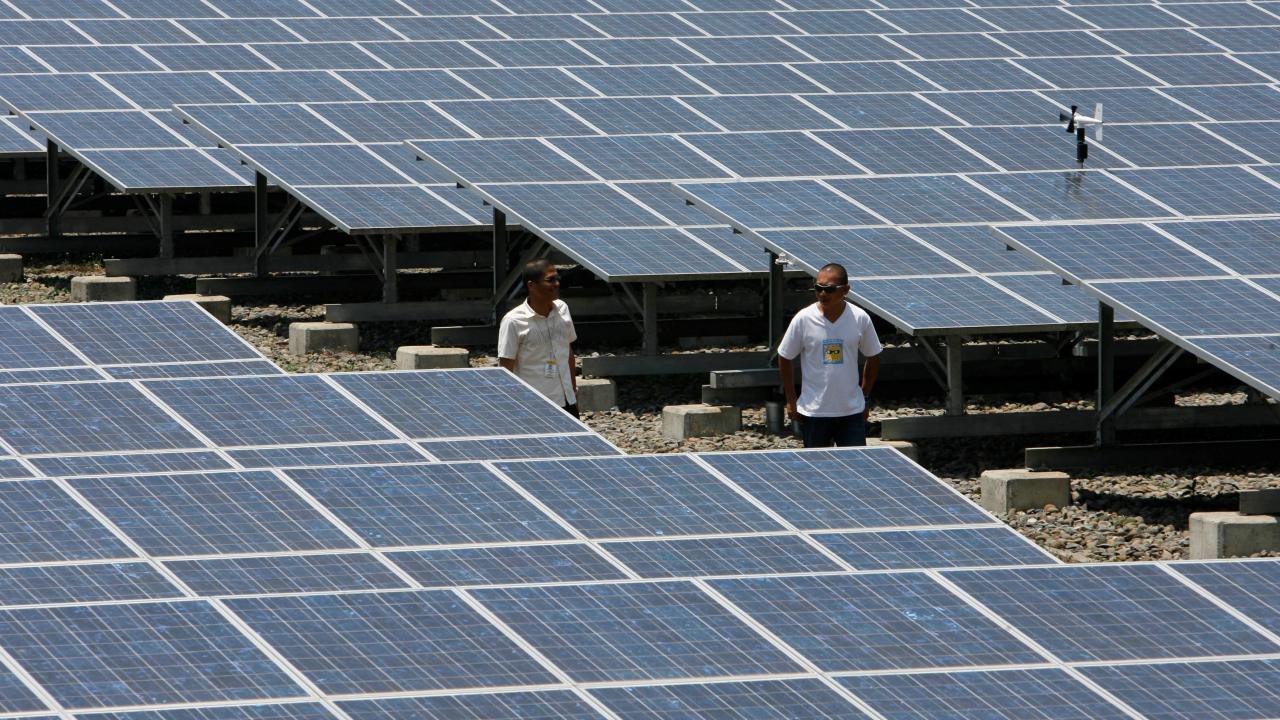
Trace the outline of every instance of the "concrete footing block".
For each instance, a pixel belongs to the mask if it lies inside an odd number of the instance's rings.
[[[981,493],[981,506],[994,513],[1002,513],[1014,510],[1036,509],[1051,505],[1061,508],[1070,503],[1070,477],[1066,473],[1029,471],[1022,469],[1002,469],[984,471],[980,477]]]
[[[676,440],[683,440],[690,437],[713,436],[735,433],[741,428],[741,410],[734,406],[697,405],[676,405],[664,407],[662,415],[662,433],[665,438]]]
[[[194,302],[212,315],[217,319],[225,324],[229,324],[231,320],[232,303],[230,297],[219,295],[185,294],[164,295],[164,300],[170,300],[177,301],[186,300]]]
[[[1246,556],[1263,551],[1280,551],[1280,517],[1269,515],[1242,515],[1237,512],[1198,512],[1191,514],[1189,519],[1190,539],[1190,558],[1195,559],[1209,559]]]
[[[615,407],[617,403],[616,382],[610,379],[579,378],[577,382],[577,403],[580,411],[603,411]]]
[[[469,351],[465,348],[447,347],[437,347],[433,345],[424,346],[402,346],[397,349],[396,356],[396,365],[398,369],[406,370],[429,369],[464,368],[470,367]]]
[[[311,353],[327,350],[353,352],[357,351],[359,346],[359,336],[357,327],[350,323],[310,322],[292,322],[289,327],[289,355],[301,356]]]
[[[897,440],[886,440],[879,438],[867,438],[867,447],[889,447],[897,450],[913,461],[919,462],[917,446],[913,443],[907,441]]]
[[[0,254],[0,282],[21,282],[23,278],[23,256],[16,254]]]
[[[137,284],[135,278],[119,276],[114,277],[98,276],[80,276],[71,278],[70,292],[73,301],[82,302],[129,301],[136,300],[137,294]]]

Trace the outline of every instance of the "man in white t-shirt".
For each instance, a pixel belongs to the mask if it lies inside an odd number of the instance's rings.
[[[788,416],[799,423],[805,447],[854,446],[865,445],[867,400],[876,381],[882,349],[869,314],[845,301],[849,288],[847,272],[842,265],[831,263],[820,269],[814,287],[817,301],[794,316],[778,347],[780,375],[786,399]],[[797,400],[794,378],[794,362],[798,357],[801,363],[802,390]],[[857,362],[859,353],[867,358],[860,378]]]
[[[523,273],[528,296],[526,302],[508,312],[501,320],[498,343],[498,356],[500,365],[515,374],[575,417],[579,416],[576,396],[575,355],[571,345],[576,339],[576,334],[567,304],[559,299],[560,276],[555,266],[544,258],[527,263]]]

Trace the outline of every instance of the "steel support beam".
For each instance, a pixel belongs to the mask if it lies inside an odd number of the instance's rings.
[[[649,356],[658,356],[658,285],[654,283],[643,283],[643,331],[642,354]]]
[[[1151,386],[1182,354],[1182,349],[1166,341],[1126,382],[1120,389],[1115,391],[1107,402],[1097,410],[1097,420],[1099,424],[1110,421],[1123,414],[1143,397]]]
[[[387,234],[383,239],[382,261],[383,303],[398,303],[397,237]]]
[[[1098,342],[1098,382],[1096,406],[1099,410],[1095,435],[1095,445],[1099,447],[1114,445],[1116,440],[1115,418],[1111,416],[1104,416],[1100,410],[1108,407],[1115,393],[1114,313],[1114,309],[1104,303],[1099,303]]]
[[[165,193],[157,196],[157,212],[159,248],[159,258],[173,258],[175,254],[175,230],[173,220],[173,196]]]
[[[271,231],[269,224],[268,207],[268,182],[266,176],[259,172],[255,172],[254,196],[255,220],[254,226],[255,234],[255,274],[259,277],[265,276],[265,271],[258,259],[267,245]]]
[[[963,364],[963,337],[956,335],[946,337],[946,386],[947,392],[946,411],[947,415],[963,415],[965,411],[962,368]]]
[[[941,358],[937,350],[928,339],[916,336],[910,336],[910,342],[911,346],[920,358],[923,366],[944,393],[949,389],[946,374],[946,361]]]
[[[770,252],[769,256],[769,268],[767,302],[767,312],[769,332],[769,346],[775,353],[786,329],[786,323],[784,297],[785,286],[784,277],[784,267],[777,254]]]
[[[509,271],[509,230],[507,225],[505,213],[495,207],[492,214],[493,228],[493,259],[492,263],[493,273],[493,291],[495,320],[506,314],[506,288],[503,284]]]

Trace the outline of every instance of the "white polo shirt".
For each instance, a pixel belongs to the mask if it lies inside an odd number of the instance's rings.
[[[798,312],[792,320],[779,345],[778,356],[794,361],[797,356],[801,358],[802,388],[797,404],[797,412],[808,417],[841,417],[861,413],[865,408],[865,401],[860,388],[858,354],[868,357],[878,355],[882,350],[870,316],[860,308],[847,303],[844,310],[834,323],[828,320],[818,304],[814,303]]]
[[[569,366],[570,344],[576,340],[576,334],[567,304],[561,300],[554,300],[551,312],[546,316],[539,315],[525,302],[509,311],[501,321],[498,342],[498,357],[516,360],[515,374],[561,407],[576,403],[572,380],[572,370]]]

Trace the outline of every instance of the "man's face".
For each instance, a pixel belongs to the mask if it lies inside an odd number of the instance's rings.
[[[529,284],[529,295],[537,299],[555,301],[559,296],[559,283],[560,277],[557,269],[553,266],[546,269],[541,280]]]
[[[849,289],[838,273],[834,271],[828,270],[819,272],[815,282],[815,292],[817,301],[824,310],[832,310],[840,307],[848,293]]]

